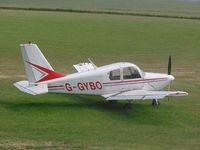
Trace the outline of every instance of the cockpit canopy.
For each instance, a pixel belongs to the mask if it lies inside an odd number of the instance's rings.
[[[140,75],[138,70],[136,68],[132,67],[125,67],[127,68],[123,68],[123,79],[128,79],[141,78],[141,75]]]
[[[142,70],[141,70],[136,66],[125,66],[123,67],[118,68],[120,69],[115,69],[109,72],[109,79],[112,80],[127,80],[132,79],[143,78],[143,74],[144,74]]]

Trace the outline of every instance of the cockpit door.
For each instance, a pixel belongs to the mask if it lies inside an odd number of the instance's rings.
[[[122,70],[122,78],[124,85],[124,87],[123,88],[128,90],[132,90],[136,89],[134,90],[142,89],[144,85],[142,75],[141,75],[139,70],[138,69],[138,68],[131,66],[129,67],[123,67]]]

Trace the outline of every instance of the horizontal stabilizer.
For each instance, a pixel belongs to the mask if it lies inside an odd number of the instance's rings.
[[[47,84],[39,84],[35,86],[36,85],[31,86],[28,81],[20,81],[15,83],[14,82],[14,86],[18,88],[20,91],[33,95],[43,94],[48,93],[48,88]]]
[[[173,96],[187,96],[188,94],[187,92],[177,91],[154,91],[138,90],[131,90],[129,91],[123,92],[110,94],[106,95],[103,95],[104,98],[106,98],[106,100],[138,100],[155,99],[162,99],[166,97]]]

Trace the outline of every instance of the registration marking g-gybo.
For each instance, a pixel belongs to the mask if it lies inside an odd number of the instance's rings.
[[[69,83],[65,83],[65,89],[70,92],[74,90],[75,89],[79,89],[81,91],[97,90],[101,90],[102,88],[102,83],[98,81],[94,82],[79,82],[74,85],[73,85]]]

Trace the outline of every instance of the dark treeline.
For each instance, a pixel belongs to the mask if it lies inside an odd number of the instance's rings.
[[[71,9],[66,9],[54,8],[56,9],[50,8],[31,8],[15,7],[4,7],[0,6],[0,9],[17,10],[22,10],[39,11],[47,11],[64,12],[68,12],[79,13],[83,13],[100,14],[105,14],[118,15],[135,16],[153,17],[170,18],[183,19],[187,19],[200,20],[200,17],[194,16],[187,16],[175,15],[153,14],[143,13],[129,12],[125,12],[109,11],[92,10],[87,10]]]

